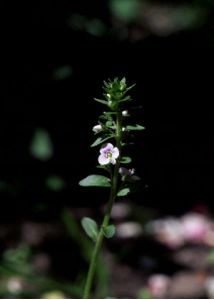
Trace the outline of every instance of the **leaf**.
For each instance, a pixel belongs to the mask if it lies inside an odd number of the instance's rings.
[[[111,127],[113,126],[113,121],[112,120],[108,120],[108,122],[107,120],[105,125]]]
[[[103,229],[104,236],[107,238],[111,238],[115,235],[116,229],[114,225],[110,225],[104,228]]]
[[[125,85],[126,83],[126,79],[127,78],[123,77],[120,82],[120,84]]]
[[[93,147],[97,146],[101,144],[105,141],[106,141],[114,136],[111,135],[110,136],[103,138],[101,137],[97,138],[91,146],[92,147]]]
[[[128,188],[123,188],[125,189],[121,189],[117,194],[118,198],[119,197],[125,196],[130,193],[130,189]]]
[[[125,94],[126,93],[131,89],[137,85],[135,84],[134,84],[130,86],[126,88]]]
[[[128,96],[124,98],[120,100],[119,101],[119,102],[132,101],[131,97],[129,96]]]
[[[81,224],[84,230],[89,237],[95,242],[98,234],[98,226],[96,222],[92,219],[87,217],[85,217],[81,220]]]
[[[144,130],[145,128],[146,127],[137,124],[134,126],[130,125],[126,126],[126,129],[129,130]]]
[[[53,147],[52,142],[48,133],[45,129],[39,128],[38,128],[35,133],[32,139],[32,141],[30,147],[30,151],[32,155],[33,156],[38,159],[44,161],[48,160],[49,159],[53,156]]]
[[[109,106],[109,103],[107,101],[95,98],[94,99],[94,100],[105,105]]]
[[[122,157],[120,162],[124,164],[127,164],[131,162],[133,160],[129,157]]]
[[[104,112],[104,115],[115,115],[117,113],[115,112]]]
[[[79,182],[79,185],[82,186],[87,187],[91,186],[104,187],[109,187],[111,186],[110,181],[110,179],[104,176],[100,175],[90,175],[88,176]]]

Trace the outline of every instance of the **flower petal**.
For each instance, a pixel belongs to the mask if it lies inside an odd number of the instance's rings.
[[[96,133],[97,133],[101,131],[102,130],[102,126],[99,124],[97,125],[96,125],[91,129]]]
[[[114,166],[116,163],[116,159],[112,157],[110,160],[110,161]]]
[[[100,153],[102,154],[106,153],[105,154],[108,152],[112,152],[112,151],[114,147],[111,143],[108,143],[104,148],[103,146],[100,150]]]
[[[108,143],[106,146],[107,150],[112,151],[114,147],[111,143]]]
[[[105,156],[106,155],[103,154],[99,155],[98,160],[98,161],[100,165],[104,165],[109,164],[110,160],[110,158]]]
[[[117,147],[114,147],[112,151],[112,157],[116,159],[116,157],[117,159],[119,155],[119,151]]]

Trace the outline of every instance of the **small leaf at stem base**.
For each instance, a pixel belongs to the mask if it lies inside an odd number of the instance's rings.
[[[81,220],[81,224],[84,230],[89,237],[95,242],[97,238],[98,232],[98,228],[97,224],[93,219],[86,217],[85,217]]]

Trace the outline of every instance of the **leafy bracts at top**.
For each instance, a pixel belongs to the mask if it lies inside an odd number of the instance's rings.
[[[126,79],[124,77],[121,81],[117,78],[115,78],[114,81],[108,80],[110,81],[104,81],[104,86],[103,88],[105,92],[103,95],[105,99],[96,99],[95,97],[95,101],[96,101],[107,106],[113,111],[117,111],[120,103],[123,102],[132,100],[130,96],[126,96],[126,94],[131,88],[135,86],[135,84],[128,87],[126,83]]]
[[[123,147],[127,144],[127,138],[131,136],[130,132],[135,131],[139,131],[145,129],[144,127],[138,124],[132,124],[134,125],[127,124],[130,114],[124,104],[128,101],[132,100],[130,96],[126,94],[135,84],[128,87],[125,78],[120,79],[116,78],[113,81],[109,80],[104,82],[103,88],[104,92],[104,99],[94,99],[108,107],[99,117],[97,124],[93,126],[92,130],[95,135],[99,135],[91,145],[91,147],[100,146],[100,153],[98,159],[99,165],[109,172],[111,177],[113,173],[112,165],[115,166],[118,160],[118,170],[120,164],[130,164],[132,160],[127,156],[122,156]],[[111,186],[110,182],[99,175],[91,175],[80,181],[80,186],[102,186],[109,187]],[[131,174],[124,176],[121,175],[121,181],[131,182],[138,176]],[[119,197],[129,192],[126,185],[126,189],[121,192],[121,188],[118,192]]]

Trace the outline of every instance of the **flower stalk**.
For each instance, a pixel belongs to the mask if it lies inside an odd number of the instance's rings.
[[[132,100],[131,97],[126,95],[127,93],[134,85],[128,87],[125,78],[120,81],[117,77],[112,81],[104,82],[104,99],[94,99],[98,102],[108,107],[109,111],[105,111],[100,117],[99,124],[94,126],[93,129],[94,134],[100,135],[90,147],[101,145],[100,153],[98,159],[100,165],[99,167],[109,172],[110,178],[100,175],[90,175],[79,182],[80,186],[85,186],[110,187],[110,193],[102,223],[99,228],[96,222],[89,218],[83,218],[82,225],[86,233],[95,243],[90,263],[83,294],[83,299],[89,298],[94,280],[98,258],[104,237],[109,238],[113,237],[115,230],[114,225],[109,225],[113,205],[116,197],[126,196],[131,190],[130,188],[132,183],[136,180],[133,169],[128,170],[121,172],[120,164],[131,162],[131,157],[122,157],[122,152],[124,144],[124,139],[127,138],[129,131],[136,130],[141,130],[145,128],[137,124],[138,125],[127,125],[125,128],[122,121],[129,116],[128,110],[124,110],[124,104]],[[115,146],[107,141],[114,140],[117,146]]]

